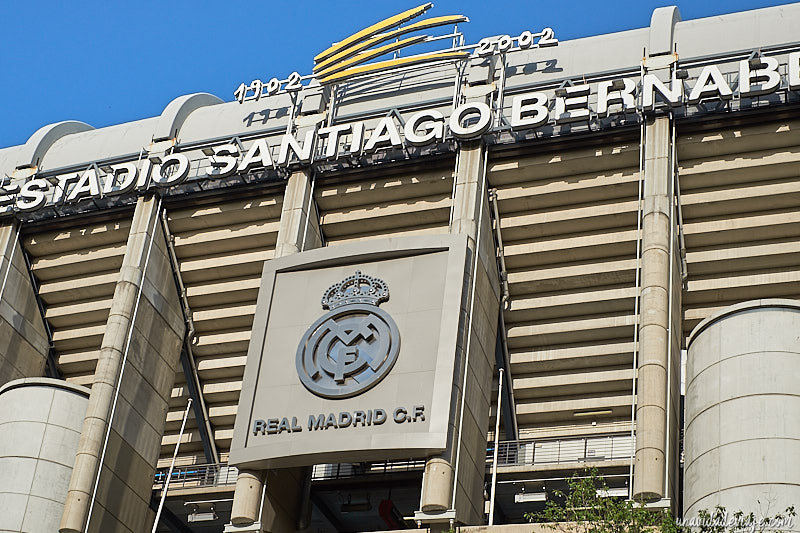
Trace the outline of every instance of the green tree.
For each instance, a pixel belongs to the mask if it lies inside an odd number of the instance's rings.
[[[656,529],[664,533],[678,533],[680,530],[673,516],[666,510],[650,510],[639,504],[627,499],[598,496],[609,489],[607,485],[596,469],[589,469],[581,476],[576,475],[567,480],[567,491],[555,491],[555,500],[547,500],[545,509],[538,513],[526,513],[526,518],[531,522],[547,523],[557,530],[559,523],[568,522],[576,523],[574,531],[585,533],[637,533],[642,531]]]
[[[569,531],[580,533],[637,533],[645,531],[656,533],[757,533],[774,532],[791,529],[796,512],[793,506],[773,516],[756,517],[754,513],[745,514],[742,510],[730,513],[723,507],[717,506],[713,511],[701,510],[697,516],[683,521],[677,521],[667,509],[648,509],[641,504],[631,500],[601,496],[609,488],[596,469],[589,469],[582,476],[575,475],[567,480],[567,491],[554,491],[555,498],[547,501],[544,511],[536,513],[528,513],[524,516],[531,522],[548,524],[552,529],[562,529],[559,524],[570,523]]]

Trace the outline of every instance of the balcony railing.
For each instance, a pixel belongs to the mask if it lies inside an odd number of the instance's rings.
[[[498,466],[514,466],[584,462],[595,462],[630,459],[634,450],[631,435],[627,434],[618,434],[565,439],[531,440],[501,441],[498,448]],[[494,450],[491,444],[487,450],[487,462],[492,463]]]
[[[312,480],[315,481],[350,478],[363,476],[384,475],[403,472],[422,471],[425,465],[425,459],[410,459],[412,460],[371,462],[373,463],[355,463],[321,464],[314,465],[312,473]]]
[[[501,466],[557,464],[561,463],[594,462],[630,459],[634,451],[632,437],[627,434],[618,434],[564,439],[500,441],[497,464]],[[421,472],[425,465],[425,459],[410,459],[410,460],[362,463],[317,464],[313,467],[312,480],[317,481],[389,474],[407,472]],[[238,469],[225,463],[176,467],[173,471],[170,482],[170,489],[198,488],[235,485],[238,473]],[[168,467],[156,470],[153,489],[163,489],[168,473]],[[487,464],[493,461],[493,449],[491,445],[487,450]]]
[[[238,473],[238,469],[225,463],[207,464],[177,467],[173,470],[170,481],[169,490],[185,488],[201,488],[219,486],[235,485]],[[168,468],[157,469],[155,475],[154,490],[162,489],[166,481],[169,470]]]

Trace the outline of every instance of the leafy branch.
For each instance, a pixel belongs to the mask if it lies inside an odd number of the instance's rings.
[[[582,477],[577,475],[567,479],[567,491],[555,490],[553,499],[547,500],[544,511],[524,514],[528,521],[546,524],[553,529],[564,530],[559,524],[570,523],[568,530],[572,533],[638,533],[646,531],[650,533],[763,533],[792,529],[796,513],[793,506],[787,507],[785,511],[776,515],[757,518],[753,512],[746,514],[740,510],[730,514],[724,507],[717,506],[713,511],[701,510],[695,518],[677,521],[667,509],[648,509],[643,504],[626,499],[601,496],[608,493],[609,488],[596,469],[588,469]]]
[[[608,492],[609,488],[596,469],[590,469],[582,476],[574,476],[568,479],[566,491],[556,490],[554,494],[556,501],[548,500],[544,510],[538,513],[528,513],[524,516],[530,521],[550,524],[554,529],[558,529],[558,523],[568,522],[575,523],[579,533],[637,533],[647,530],[657,529],[664,533],[678,533],[679,529],[673,516],[666,510],[651,510],[630,500],[598,496]],[[561,506],[558,501],[565,502]]]

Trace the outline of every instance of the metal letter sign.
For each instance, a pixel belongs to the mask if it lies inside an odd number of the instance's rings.
[[[322,307],[329,310],[306,331],[298,347],[296,361],[298,376],[305,387],[313,393],[324,398],[339,399],[355,396],[373,387],[385,377],[396,362],[400,345],[399,331],[393,319],[384,311],[378,308],[379,304],[389,299],[388,287],[385,281],[358,272],[327,289],[322,297]]]

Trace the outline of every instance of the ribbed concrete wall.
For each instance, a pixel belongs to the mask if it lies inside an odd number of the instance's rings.
[[[260,278],[264,262],[274,256],[283,200],[282,195],[275,192],[254,197],[168,210],[168,225],[173,236],[179,271],[185,285],[191,316],[195,329],[192,350],[196,361],[199,380],[207,407],[213,433],[223,461],[227,461],[254,313]],[[175,446],[189,393],[182,372],[178,372],[171,396],[161,451],[162,460],[159,466],[168,466]],[[191,416],[180,449],[179,465],[205,462],[196,423]]]
[[[63,508],[80,436],[80,431],[88,400],[89,390],[81,386],[46,378],[29,378],[12,381],[0,388],[0,531],[10,532],[43,533],[57,531]]]
[[[0,385],[20,378],[43,376],[49,347],[47,335],[33,289],[19,238],[17,224],[6,224],[0,227]]]
[[[504,311],[520,438],[547,438],[600,433],[630,433],[635,316],[638,167],[638,143],[634,141],[593,148],[567,148],[490,162],[490,185],[496,188],[510,293],[510,307]],[[575,416],[576,411],[596,413],[591,416]]]
[[[91,386],[114,291],[125,252],[131,221],[131,213],[120,213],[119,218],[94,223],[78,222],[73,226],[61,226],[53,231],[32,232],[23,238],[21,244],[30,258],[31,270],[37,281],[39,298],[45,308],[45,314],[51,333],[57,363],[66,380],[80,385]]]
[[[800,372],[800,300],[769,299],[751,301],[729,307],[700,323],[690,337],[687,368],[684,507],[684,517],[696,517],[700,510],[722,505],[731,513],[739,510],[755,513],[757,517],[773,516],[800,501],[800,394],[797,383]]]
[[[800,120],[785,120],[754,125],[731,127],[679,135],[677,143],[682,208],[689,277],[683,299],[683,331],[686,336],[704,319],[733,304],[752,299],[771,298],[800,298],[800,212],[797,208],[800,199]]]
[[[321,228],[327,244],[336,244],[350,241],[383,238],[400,235],[443,234],[448,233],[448,221],[452,204],[453,176],[453,162],[437,163],[438,168],[421,171],[407,171],[401,174],[388,175],[378,172],[364,176],[360,180],[329,184],[317,183],[315,190],[315,199],[319,209]]]
[[[452,433],[458,439],[449,447],[453,454],[450,460],[455,468],[454,498],[457,521],[464,524],[479,524],[483,522],[485,462],[485,454],[491,402],[496,396],[493,390],[495,363],[494,352],[496,341],[500,294],[500,283],[498,278],[485,181],[483,174],[484,162],[483,147],[479,145],[464,146],[462,150],[457,173],[453,201],[453,217],[451,232],[469,235],[468,274],[465,278],[464,297],[461,312],[461,321],[464,334],[457,343],[456,366],[453,395],[459,407],[451,410]]]
[[[160,218],[160,202],[153,197],[140,199],[137,205],[103,336],[78,450],[60,528],[61,532],[135,533],[149,529],[148,516],[154,470],[158,457],[185,327]]]

